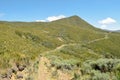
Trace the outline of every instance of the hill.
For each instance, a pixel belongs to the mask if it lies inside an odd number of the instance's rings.
[[[106,31],[96,28],[77,16],[73,16],[66,18],[62,19],[51,22],[13,22],[1,21],[0,24],[0,72],[1,76],[0,80],[7,79],[5,78],[12,80],[22,79],[29,80],[38,80],[43,78],[48,77],[43,80],[49,79],[52,80],[85,80],[89,79],[94,80],[110,80],[110,79],[114,80],[119,80],[120,78],[119,73],[120,75],[120,49],[119,51],[120,45],[120,33]],[[64,79],[60,79],[60,77],[64,77]]]
[[[115,32],[120,32],[120,30],[116,30]]]

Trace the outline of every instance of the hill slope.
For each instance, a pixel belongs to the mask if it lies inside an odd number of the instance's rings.
[[[60,80],[62,79],[57,79],[57,74],[56,76],[55,73],[62,76],[71,76],[71,79],[75,80],[81,77],[78,76],[82,76],[85,80],[88,78],[94,78],[94,76],[99,76],[97,75],[91,76],[91,74],[95,74],[97,73],[100,75],[105,75],[109,76],[111,75],[105,73],[106,72],[110,72],[106,68],[106,70],[104,70],[104,74],[99,72],[107,67],[104,67],[99,69],[99,63],[103,64],[103,66],[110,62],[111,62],[110,66],[111,65],[115,64],[115,67],[117,66],[120,68],[119,64],[120,52],[119,47],[120,49],[120,34],[118,33],[106,31],[101,30],[94,27],[82,19],[77,16],[71,16],[73,17],[66,18],[59,20],[51,22],[5,22],[1,21],[0,24],[0,74],[2,74],[2,77],[8,78],[8,73],[7,70],[12,70],[12,72],[11,73],[17,72],[17,74],[13,75],[18,78],[18,73],[22,72],[20,71],[18,66],[26,67],[26,70],[31,77],[31,79],[34,78],[33,80],[39,80],[35,78],[35,76],[39,76],[39,67],[42,66],[46,66],[47,64],[46,71],[48,67],[52,71],[48,71],[49,79],[51,75],[51,80],[54,78],[56,80]],[[46,57],[50,62],[46,63],[46,65],[42,64],[43,63],[40,64],[41,57],[39,56],[42,56],[42,60],[45,61],[43,60],[44,56],[46,60]],[[86,65],[90,68],[90,72],[86,72],[86,69],[83,69],[87,66],[82,66],[88,62],[89,61],[90,61],[88,65]],[[65,69],[70,70],[70,75],[68,71],[66,74],[62,74],[65,72],[61,71]],[[116,74],[112,73],[113,77],[116,76],[116,79],[120,77],[117,77],[117,73],[120,74],[118,70],[117,70]],[[95,66],[90,66],[91,64],[96,65],[97,65],[98,68],[96,70]],[[18,69],[19,70],[14,70],[13,67],[17,67]],[[99,61],[99,60],[107,61],[103,63]],[[28,76],[26,75],[25,80],[27,80]],[[111,71],[112,72],[113,67],[110,67]],[[55,71],[51,69],[54,67]],[[12,74],[9,74],[10,75],[14,78]],[[113,62],[115,58],[116,62]],[[77,71],[79,72],[81,73],[77,73]],[[44,76],[44,74],[40,73]],[[95,61],[96,59],[96,62],[92,62]],[[33,70],[32,72],[30,71]],[[24,74],[23,72],[21,73]],[[104,79],[107,80],[109,79]]]

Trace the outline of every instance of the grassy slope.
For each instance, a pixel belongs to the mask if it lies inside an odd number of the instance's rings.
[[[71,17],[59,20],[52,22],[43,23],[41,22],[0,22],[0,69],[5,68],[5,69],[11,66],[13,62],[25,63],[26,62],[32,60],[36,59],[34,58],[36,57],[42,53],[44,54],[45,51],[54,50],[55,48],[64,44],[69,44],[71,43],[80,44],[80,45],[66,46],[59,50],[46,55],[48,56],[48,57],[53,59],[54,56],[55,60],[55,63],[62,61],[59,63],[66,63],[66,64],[71,62],[71,64],[73,63],[77,63],[90,59],[95,59],[101,57],[101,55],[108,53],[110,53],[114,56],[120,57],[120,52],[119,47],[120,47],[119,43],[120,43],[119,33],[113,33],[109,34],[109,39],[103,40],[87,45],[82,46],[81,44],[83,44],[96,39],[102,38],[106,35],[104,34],[109,32],[105,31],[103,31],[99,29],[94,28],[93,26],[87,23],[83,20],[80,18],[76,16],[72,16],[74,17]]]
[[[120,40],[119,42],[120,38],[120,34],[118,33],[111,33],[110,35],[109,33],[109,38],[107,40],[103,40],[98,42],[93,43],[89,45],[87,45],[87,47],[93,49],[96,53],[103,54],[103,55],[107,53],[108,54],[112,55],[118,58],[120,58],[120,49],[119,51],[120,45]]]

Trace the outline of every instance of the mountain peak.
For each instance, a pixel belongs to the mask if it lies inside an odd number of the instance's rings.
[[[73,21],[71,22],[76,21],[81,21],[82,20],[83,22],[83,19],[76,15],[75,15],[68,17],[58,20],[55,21],[60,21],[65,22],[63,21],[67,22],[65,21],[71,21],[69,22]]]
[[[74,16],[70,16],[69,18],[81,18],[77,15],[72,15]]]
[[[54,21],[65,25],[77,26],[87,28],[93,28],[93,26],[83,19],[76,15],[74,15],[72,16],[58,20]]]
[[[87,22],[78,16],[76,15],[72,16],[67,18],[73,21],[80,22],[78,21],[83,21]]]

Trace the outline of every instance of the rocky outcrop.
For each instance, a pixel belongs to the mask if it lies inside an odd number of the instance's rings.
[[[22,73],[23,71],[26,67],[26,65],[21,65],[17,63],[13,66],[13,67],[8,70],[7,72],[0,75],[0,80],[12,80],[13,76],[17,79],[19,79],[23,78],[24,75]],[[20,73],[21,71],[21,75]]]

